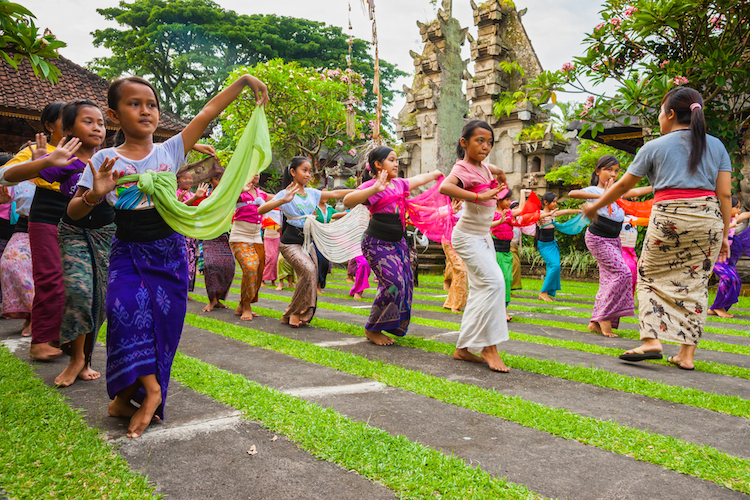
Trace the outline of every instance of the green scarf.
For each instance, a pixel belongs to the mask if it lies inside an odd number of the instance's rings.
[[[149,171],[139,174],[127,175],[118,180],[118,184],[136,182],[139,190],[151,196],[154,201],[155,208],[169,226],[177,232],[189,237],[202,240],[209,240],[215,238],[229,230],[237,201],[243,188],[254,176],[267,168],[272,158],[269,130],[264,108],[256,107],[241,137],[218,186],[214,189],[211,195],[197,206],[188,206],[176,199],[177,180],[174,173]]]

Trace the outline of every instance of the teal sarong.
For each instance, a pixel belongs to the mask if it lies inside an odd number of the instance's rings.
[[[546,292],[549,296],[554,297],[557,291],[561,289],[561,268],[559,247],[556,240],[548,242],[537,241],[537,249],[545,261],[546,269],[546,273],[541,292]]]

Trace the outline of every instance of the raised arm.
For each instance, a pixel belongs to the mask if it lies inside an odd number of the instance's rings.
[[[486,164],[491,172],[496,178],[500,184],[507,184],[507,179],[504,171],[498,167],[492,164]]]
[[[182,132],[182,138],[184,146],[184,153],[187,154],[195,145],[211,122],[216,118],[241,94],[245,87],[251,88],[255,95],[257,105],[265,105],[268,101],[268,91],[265,84],[253,76],[246,74],[241,77],[210,100]]]
[[[577,214],[582,212],[582,210],[580,209],[566,209],[564,210],[560,210],[556,211],[554,215],[555,217],[563,215],[573,214]]]
[[[645,187],[629,189],[622,197],[627,199],[646,195],[653,192],[653,186],[647,186]]]
[[[331,199],[339,199],[343,198],[350,193],[356,191],[352,189],[337,189],[333,191],[321,191],[321,201],[327,201]]]
[[[299,192],[301,188],[296,182],[292,182],[286,189],[284,197],[277,200],[272,200],[265,203],[258,207],[258,213],[262,215],[269,212],[294,199],[295,194]]]
[[[67,206],[67,215],[74,220],[78,220],[88,215],[96,204],[105,202],[102,198],[115,189],[121,173],[112,169],[118,157],[110,160],[107,156],[97,171],[90,160],[87,167],[91,169],[93,176],[93,186],[90,191],[83,187],[79,187],[76,193]]]
[[[609,189],[595,202],[590,204],[586,204],[583,208],[584,214],[592,221],[596,220],[597,216],[597,210],[610,204],[621,197],[636,185],[642,178],[626,172],[623,177]]]
[[[579,199],[591,200],[592,199],[597,199],[602,195],[595,193],[593,193],[582,190],[571,190],[568,195],[570,198]]]
[[[367,201],[372,196],[385,190],[388,182],[388,174],[386,170],[381,170],[374,183],[369,187],[362,189],[355,189],[345,196],[343,200],[344,205],[348,208],[352,208]]]
[[[429,173],[421,174],[411,177],[407,179],[409,183],[409,190],[412,190],[416,188],[438,179],[442,174],[439,170],[435,170]]]
[[[36,160],[32,160],[18,164],[5,171],[4,176],[5,181],[12,183],[16,183],[36,177],[44,168],[69,166],[77,159],[73,156],[80,147],[81,143],[79,139],[74,137],[64,144],[64,139],[59,142],[57,149],[45,156]]]
[[[473,202],[486,201],[494,198],[496,194],[505,187],[505,185],[501,185],[494,189],[490,189],[486,190],[481,193],[476,193],[463,189],[458,186],[459,179],[451,174],[443,180],[439,190],[441,194],[454,198],[460,199]]]

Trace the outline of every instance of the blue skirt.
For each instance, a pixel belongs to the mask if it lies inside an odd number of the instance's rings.
[[[555,240],[548,242],[537,241],[537,248],[545,262],[546,268],[546,273],[541,292],[546,293],[550,296],[554,297],[557,291],[561,289],[561,270],[559,246]]]

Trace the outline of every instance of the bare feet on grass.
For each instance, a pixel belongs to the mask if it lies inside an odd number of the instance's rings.
[[[283,289],[283,285],[281,282],[276,286],[275,290],[280,291],[284,290]]]
[[[601,333],[603,336],[613,338],[619,336],[612,332],[611,326],[611,322],[607,321],[597,322],[591,321],[587,327],[587,331],[594,333]]]
[[[348,283],[353,284],[355,282],[354,277],[350,276],[347,276],[346,280],[344,280]]]
[[[39,361],[50,361],[56,358],[62,354],[62,352],[59,348],[53,347],[47,343],[40,343],[36,344],[31,344],[29,354],[32,359]]]
[[[355,293],[353,296],[353,297],[355,300],[359,300],[363,298],[362,294],[360,293]]]
[[[729,313],[724,309],[720,309],[716,308],[718,309],[709,309],[708,312],[709,315],[715,315],[724,318],[733,318],[734,316],[733,314]]]
[[[460,349],[457,348],[454,352],[453,357],[454,359],[459,360],[467,361],[477,363],[486,363],[486,360],[481,357],[474,354],[468,351],[468,348],[464,348]]]
[[[491,346],[488,346],[483,349],[481,353],[481,356],[486,362],[489,366],[491,370],[506,373],[510,371],[510,370],[504,363],[500,357],[496,346],[495,345]]]
[[[292,314],[288,319],[288,324],[292,327],[296,328],[300,326],[302,323],[300,319],[300,316],[296,314]]]
[[[385,346],[386,345],[391,345],[395,342],[393,339],[385,335],[381,332],[377,332],[373,331],[365,330],[365,334],[368,340],[369,340],[377,345]]]
[[[322,288],[319,285],[317,288],[317,294],[322,294],[324,293]]]
[[[601,329],[598,322],[594,322],[592,321],[588,324],[587,329],[588,331],[594,333],[601,333]]]
[[[31,327],[31,323],[30,319],[26,319],[23,325],[21,335],[23,337],[30,337],[32,334]]]
[[[538,298],[541,300],[548,302],[554,302],[555,300],[553,297],[549,296],[549,294],[545,292],[543,292],[539,294]]]

